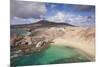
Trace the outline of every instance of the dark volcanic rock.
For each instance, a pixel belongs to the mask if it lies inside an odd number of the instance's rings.
[[[68,23],[60,22],[58,23],[49,21],[43,20],[39,21],[35,23],[27,24],[13,25],[9,26],[12,28],[26,28],[33,29],[41,27],[49,27],[62,26],[75,26],[73,25]]]

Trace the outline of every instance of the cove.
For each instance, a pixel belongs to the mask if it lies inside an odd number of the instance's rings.
[[[78,52],[72,48],[61,46],[56,46],[52,44],[49,48],[42,52],[29,54],[30,55],[23,55],[23,56],[11,59],[11,66],[20,66],[35,65],[39,65],[50,64],[65,63],[81,62],[85,62],[90,60],[83,55]]]

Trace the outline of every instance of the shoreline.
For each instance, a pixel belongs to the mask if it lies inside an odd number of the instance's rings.
[[[58,41],[60,40],[56,41],[53,43],[52,44],[52,45],[63,46],[73,48],[80,53],[85,54],[91,61],[95,61],[95,50],[92,46],[91,48],[90,45],[85,44],[87,45],[83,45],[83,43],[81,44],[76,43],[68,41],[64,42],[63,41],[65,40]],[[62,41],[62,42],[61,43],[61,41]]]

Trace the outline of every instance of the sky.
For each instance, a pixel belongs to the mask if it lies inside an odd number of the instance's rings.
[[[24,24],[35,23],[41,20],[45,20],[52,21],[58,23],[67,23],[78,26],[94,26],[95,22],[95,6],[91,5],[79,5],[71,4],[53,3],[39,2],[25,1],[21,1],[11,0],[10,11],[11,16],[10,14],[11,25],[12,24]]]

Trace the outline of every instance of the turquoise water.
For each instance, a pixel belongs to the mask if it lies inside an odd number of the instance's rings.
[[[61,46],[51,46],[51,47],[44,51],[40,53],[33,53],[29,55],[25,55],[21,57],[15,58],[11,60],[11,65],[18,66],[34,65],[50,64],[65,63],[80,62],[89,61],[87,58],[76,51],[74,49]]]
[[[18,34],[19,35],[30,35],[32,33],[25,30],[17,29],[11,29],[11,32],[14,33]]]

